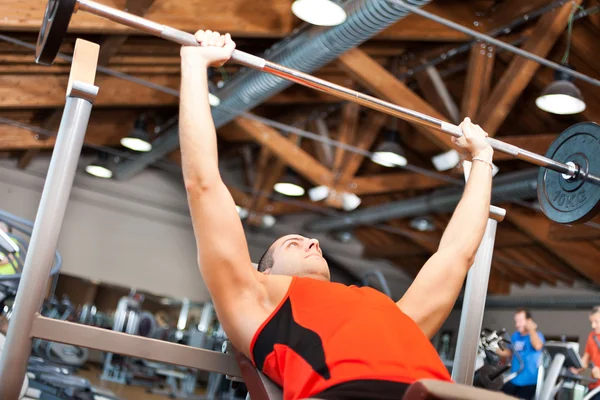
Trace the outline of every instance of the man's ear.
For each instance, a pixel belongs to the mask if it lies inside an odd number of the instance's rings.
[[[263,270],[263,274],[266,275],[270,275],[272,270],[272,268],[267,268],[264,272]]]

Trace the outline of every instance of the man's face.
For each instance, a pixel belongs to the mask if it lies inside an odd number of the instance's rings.
[[[515,325],[516,329],[521,333],[525,333],[526,331],[526,324],[527,320],[525,312],[519,312],[514,315]]]
[[[324,280],[330,280],[330,275],[328,265],[322,254],[319,243],[316,239],[311,239],[295,234],[280,237],[272,246],[274,263],[271,269],[265,272],[269,274],[295,276],[308,276]]]
[[[598,312],[593,314],[592,314],[589,319],[590,319],[591,326],[594,331],[596,334],[600,334],[600,312]]]

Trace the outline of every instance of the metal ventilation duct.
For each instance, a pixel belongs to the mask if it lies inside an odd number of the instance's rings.
[[[337,217],[324,218],[320,217],[308,223],[304,228],[311,232],[325,232],[334,230],[347,229],[360,225],[376,223],[393,219],[421,216],[433,213],[443,213],[452,211],[461,199],[463,192],[463,188],[446,188],[433,191],[429,194],[407,200],[389,203],[378,206],[373,206]],[[515,199],[535,198],[537,194],[537,179],[538,169],[529,169],[499,176],[493,181],[492,198],[492,204],[505,203]]]
[[[348,16],[344,23],[331,28],[313,27],[301,33],[294,38],[281,41],[265,52],[265,59],[307,73],[311,73],[332,61],[342,54],[376,35],[406,16],[409,12],[385,0],[353,0],[344,6]],[[220,106],[213,108],[212,115],[217,129],[234,119],[240,112],[249,110],[262,102],[292,85],[292,82],[267,73],[249,69],[238,74],[223,90],[217,94],[221,101]],[[151,151],[121,165],[114,175],[119,179],[127,179],[144,169],[147,165],[156,161],[179,146],[177,129],[168,134],[173,137],[166,138]],[[427,4],[432,0],[405,0],[411,5],[421,7]]]

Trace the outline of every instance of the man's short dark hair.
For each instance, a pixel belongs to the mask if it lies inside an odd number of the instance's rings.
[[[268,269],[273,267],[274,262],[273,255],[274,251],[274,247],[275,246],[271,245],[260,258],[257,269],[259,272],[263,272]]]
[[[594,306],[591,311],[590,313],[590,317],[591,316],[597,313],[600,313],[600,306]]]
[[[531,313],[528,309],[524,308],[518,308],[515,314],[521,313],[521,312],[525,313],[526,319],[532,319],[532,315]]]

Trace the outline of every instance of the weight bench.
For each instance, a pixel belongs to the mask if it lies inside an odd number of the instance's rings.
[[[409,387],[402,400],[479,400],[483,399],[490,400],[511,400],[516,398],[504,394],[500,392],[495,392],[469,386],[436,380],[422,380],[414,383]],[[281,388],[266,376],[254,367],[251,361],[241,353],[234,349],[232,349],[242,374],[243,380],[246,385],[249,394],[252,400],[282,400],[283,396]],[[320,400],[317,398],[305,399],[308,400]]]

